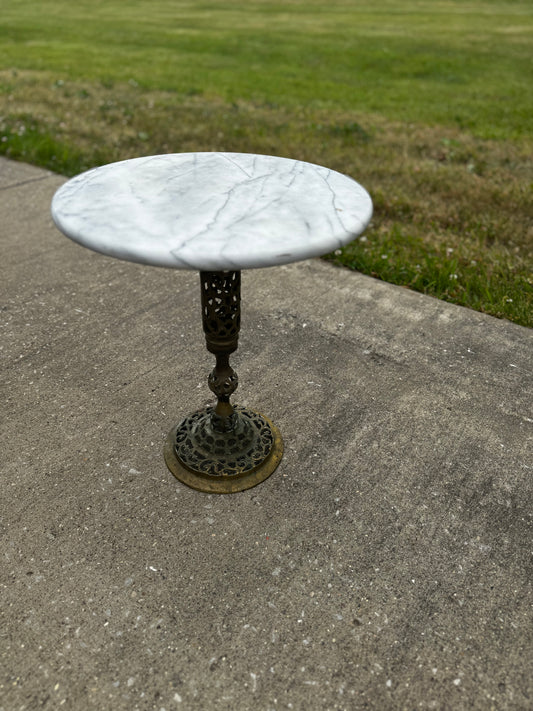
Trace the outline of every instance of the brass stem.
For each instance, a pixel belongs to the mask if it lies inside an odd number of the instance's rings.
[[[240,272],[201,272],[202,314],[207,349],[216,356],[216,365],[208,380],[209,387],[217,397],[217,404],[213,414],[212,423],[213,429],[219,432],[228,432],[235,427],[234,410],[228,399],[238,386],[238,376],[229,364],[229,355],[237,349],[240,326]]]

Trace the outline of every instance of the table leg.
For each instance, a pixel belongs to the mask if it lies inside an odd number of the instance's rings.
[[[277,468],[283,453],[283,444],[280,432],[272,422],[257,412],[230,403],[230,397],[239,385],[237,375],[229,363],[229,356],[237,349],[240,326],[240,293],[241,275],[239,271],[227,272],[200,272],[202,317],[207,349],[216,357],[216,365],[208,379],[209,387],[218,399],[216,404],[188,416],[169,433],[165,447],[165,460],[170,471],[182,482],[198,490],[215,493],[231,493],[247,489],[266,479]]]

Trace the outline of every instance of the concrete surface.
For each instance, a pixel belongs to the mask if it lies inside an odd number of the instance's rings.
[[[240,347],[233,360],[241,384],[235,400],[264,412],[281,427],[286,456],[275,474],[257,488],[232,496],[205,495],[184,487],[167,472],[161,452],[167,431],[184,415],[210,401],[205,377],[213,365],[201,332],[198,276],[121,262],[86,251],[57,233],[49,215],[49,201],[63,177],[0,159],[2,278],[2,503],[1,508],[0,709],[152,710],[206,709],[533,709],[531,585],[533,338],[529,330],[316,261],[243,273],[243,323]]]

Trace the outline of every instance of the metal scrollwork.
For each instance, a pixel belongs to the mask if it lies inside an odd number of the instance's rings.
[[[237,349],[240,326],[240,296],[241,274],[236,272],[200,272],[203,327],[208,351],[216,357],[216,364],[208,379],[208,386],[218,399],[215,407],[208,407],[185,418],[169,433],[165,447],[165,459],[170,470],[179,480],[201,491],[220,493],[240,491],[254,486],[268,477],[278,465],[283,452],[283,444],[278,428],[257,412],[230,404],[230,398],[238,386],[238,377],[229,363],[229,357]]]
[[[234,411],[234,427],[231,432],[222,434],[216,431],[212,425],[213,408],[209,407],[186,418],[177,429],[174,444],[175,451],[181,462],[191,470],[214,476],[234,476],[252,470],[263,462],[270,453],[274,440],[273,433],[269,424],[261,415],[236,405]]]
[[[201,295],[203,322],[203,327],[206,337],[207,350],[215,354],[222,352],[229,354],[237,349],[240,326],[240,296],[241,274],[238,270],[234,272],[201,272]]]
[[[216,396],[218,401],[211,418],[211,424],[214,430],[221,432],[231,431],[235,425],[234,411],[229,399],[238,386],[238,376],[229,364],[229,356],[237,349],[240,326],[240,296],[241,274],[237,272],[200,272],[203,328],[205,333],[207,349],[216,356],[216,365],[208,379],[208,386]]]
[[[229,365],[226,358],[222,355],[217,357],[217,365],[208,377],[208,383],[209,387],[219,400],[229,400],[229,397],[234,393],[238,386],[238,378],[237,374]]]

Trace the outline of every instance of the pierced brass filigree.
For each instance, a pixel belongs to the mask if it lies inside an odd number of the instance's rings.
[[[189,469],[217,476],[232,476],[255,468],[269,455],[273,444],[273,435],[269,424],[261,415],[241,407],[235,405],[233,417],[233,427],[230,431],[222,433],[216,430],[211,419],[213,408],[195,413],[186,418],[177,429],[174,447],[179,458]]]
[[[229,356],[237,349],[240,326],[240,297],[241,273],[236,272],[200,272],[201,288],[202,318],[207,350],[216,356],[216,364],[208,379],[208,385],[217,398],[216,406],[191,414],[175,427],[169,434],[165,448],[165,460],[171,472],[183,482],[199,490],[220,493],[230,493],[250,488],[269,476],[278,465],[283,453],[282,439],[278,429],[265,417],[251,410],[230,404],[230,397],[238,387],[238,377],[229,363]]]

